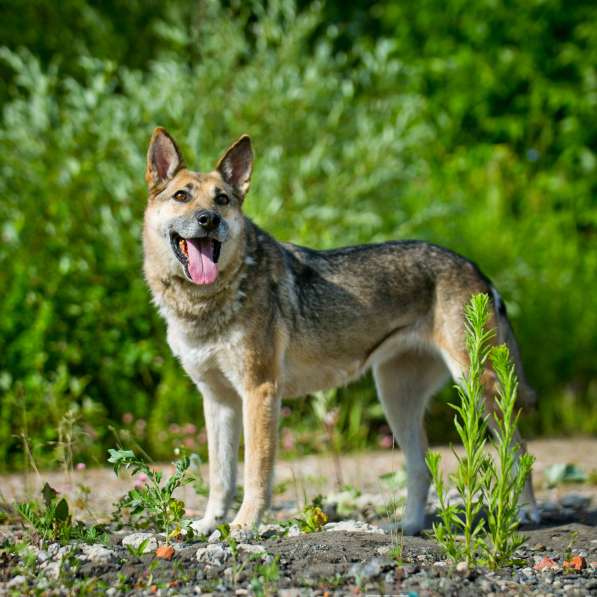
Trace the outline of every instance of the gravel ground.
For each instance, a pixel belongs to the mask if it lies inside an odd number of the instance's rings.
[[[188,595],[210,593],[217,595],[340,595],[363,594],[422,595],[597,595],[597,511],[593,505],[597,487],[587,484],[548,490],[541,488],[541,470],[555,462],[574,462],[589,472],[594,468],[597,441],[581,440],[574,442],[542,442],[530,446],[537,458],[536,475],[542,512],[542,525],[522,529],[528,540],[518,553],[519,565],[494,572],[448,563],[432,538],[402,537],[391,529],[396,517],[389,516],[389,497],[400,501],[405,493],[399,478],[380,480],[380,476],[397,468],[401,460],[399,451],[345,457],[342,467],[343,481],[355,487],[343,492],[334,491],[332,460],[325,458],[310,458],[278,465],[278,491],[270,524],[262,526],[260,536],[245,535],[223,541],[217,532],[207,542],[175,543],[171,560],[157,557],[156,548],[164,543],[164,538],[154,534],[139,537],[136,529],[110,526],[106,544],[89,545],[73,542],[65,546],[43,544],[19,525],[0,526],[0,595],[70,595],[79,594],[124,595]],[[105,519],[115,498],[131,487],[131,479],[114,480],[103,470],[83,472],[70,481],[58,474],[45,476],[58,489],[72,490],[81,481],[103,490],[92,492],[87,512],[90,518]],[[308,487],[308,497],[321,492],[326,498],[325,510],[332,521],[321,532],[302,534],[295,525],[283,526],[277,523],[290,520],[302,506],[302,499],[296,496]],[[4,498],[22,497],[26,485],[21,477],[0,478]],[[146,538],[145,555],[133,548]],[[201,509],[201,501],[195,500],[192,508]],[[571,560],[578,570],[563,563]],[[434,505],[433,494],[430,499],[430,512]],[[30,484],[31,492],[40,481]]]

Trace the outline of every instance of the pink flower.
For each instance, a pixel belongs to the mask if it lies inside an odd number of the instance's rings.
[[[192,437],[187,437],[183,439],[183,444],[186,448],[191,449],[191,450],[195,448],[195,439]]]
[[[179,425],[175,424],[171,424],[168,429],[170,433],[175,434],[176,434],[180,433],[180,429]]]
[[[86,469],[86,464],[82,462],[78,462],[80,463],[77,463],[75,468],[76,468],[77,471],[82,471]]]
[[[134,415],[130,412],[127,412],[122,415],[122,420],[124,424],[128,425],[132,423],[134,419]]]
[[[392,435],[383,435],[379,440],[379,446],[382,448],[392,448],[394,445],[394,439]]]
[[[183,433],[190,435],[194,434],[197,432],[197,428],[194,424],[190,423],[188,423],[184,425],[183,429]]]
[[[147,475],[144,473],[140,473],[137,477],[134,482],[134,487],[139,488],[143,487],[146,483],[148,479]]]

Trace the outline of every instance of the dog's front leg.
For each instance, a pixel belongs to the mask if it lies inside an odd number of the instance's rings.
[[[195,531],[201,534],[208,534],[224,521],[235,493],[239,442],[241,430],[242,406],[240,397],[231,387],[212,379],[209,383],[201,382],[197,384],[202,394],[207,433],[209,464],[209,496],[204,517],[192,524]]]
[[[232,523],[232,527],[243,528],[250,528],[257,524],[270,503],[272,482],[277,440],[277,427],[280,402],[275,382],[263,382],[249,389],[243,399],[243,423],[245,443],[244,480],[244,497],[241,507]]]

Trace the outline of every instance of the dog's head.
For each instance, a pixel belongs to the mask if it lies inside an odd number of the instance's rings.
[[[146,180],[149,188],[149,201],[145,216],[145,249],[160,270],[161,277],[178,275],[197,285],[208,286],[215,283],[221,271],[225,271],[237,253],[244,221],[241,211],[241,205],[249,187],[253,160],[253,155],[249,136],[242,136],[223,155],[212,172],[206,173],[194,172],[186,168],[182,157],[173,138],[163,128],[157,128],[152,135],[147,156]]]

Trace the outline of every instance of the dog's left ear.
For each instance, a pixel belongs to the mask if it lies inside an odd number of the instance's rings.
[[[146,174],[145,177],[150,190],[155,187],[164,182],[171,179],[180,169],[184,167],[184,162],[174,140],[165,129],[159,127],[154,130],[148,149],[147,158]]]
[[[227,183],[237,190],[243,200],[249,188],[253,164],[253,154],[250,137],[247,135],[243,135],[225,152],[218,162],[216,168]]]

